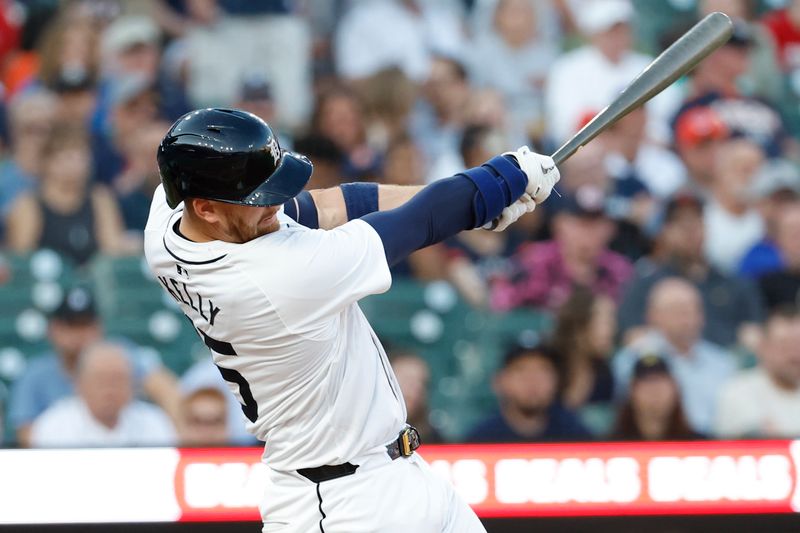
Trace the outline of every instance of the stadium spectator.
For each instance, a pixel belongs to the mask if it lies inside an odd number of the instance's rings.
[[[798,237],[800,230],[800,202],[795,202],[782,209],[777,222],[776,243],[784,265],[779,270],[765,274],[758,278],[758,283],[767,309],[773,310],[786,305],[797,307],[800,303],[800,243]]]
[[[475,426],[466,437],[466,442],[527,442],[591,440],[591,435],[572,411],[562,406],[558,400],[559,388],[559,355],[549,348],[540,346],[532,348],[516,347],[508,351],[504,357],[502,365],[494,377],[493,388],[498,398],[499,408],[497,412]]]
[[[614,349],[614,336],[616,329],[616,307],[612,299],[606,296],[597,296],[584,287],[577,287],[557,313],[552,342],[555,349],[563,357],[561,383],[561,401],[568,408],[577,410],[588,404],[608,404],[614,399],[614,382],[609,363],[609,359]]]
[[[705,206],[704,213],[705,238],[704,247],[706,256],[710,264],[726,275],[734,275],[739,263],[750,248],[763,238],[765,230],[764,221],[754,206],[752,196],[748,194],[753,182],[754,176],[764,160],[763,153],[758,145],[746,139],[734,138],[723,143],[718,152],[712,170],[711,194]]]
[[[411,352],[401,352],[390,355],[390,362],[404,399],[407,412],[407,422],[418,429],[423,442],[428,444],[445,442],[443,438],[436,428],[430,423],[428,403],[428,391],[430,380],[430,369],[426,361],[416,354]]]
[[[160,177],[154,156],[165,133],[169,128],[169,124],[162,122],[154,121],[143,124],[132,133],[132,137],[126,142],[127,148],[127,164],[122,173],[116,176],[113,182],[113,190],[118,201],[125,228],[133,240],[139,241],[146,224],[153,193],[160,182]]]
[[[76,369],[76,395],[63,398],[43,412],[34,422],[31,431],[31,446],[36,447],[84,447],[167,446],[176,444],[175,430],[168,417],[157,407],[133,398],[133,371],[124,347],[106,342],[99,342],[88,347],[81,353]]]
[[[197,391],[212,388],[220,392],[226,401],[227,439],[229,443],[239,445],[252,445],[258,442],[253,435],[246,431],[247,420],[244,415],[242,405],[231,391],[228,382],[224,381],[218,368],[209,355],[196,362],[180,377],[180,389],[184,398],[190,397]]]
[[[19,196],[12,207],[7,220],[7,240],[9,249],[17,253],[27,253],[40,248],[52,249],[76,265],[84,265],[98,252],[111,255],[130,253],[135,250],[123,237],[123,226],[118,206],[114,198],[106,188],[91,183],[91,167],[89,139],[85,131],[79,128],[63,126],[52,130],[42,150],[43,165],[39,186],[36,191],[27,192]]]
[[[10,147],[0,163],[0,214],[5,221],[13,204],[21,193],[35,189],[43,166],[42,153],[55,117],[58,101],[52,94],[46,91],[31,91],[17,96],[10,102],[9,111]]]
[[[83,287],[73,287],[67,291],[59,305],[50,318],[48,325],[48,340],[52,347],[52,351],[33,358],[29,362],[24,373],[13,383],[9,404],[9,420],[16,432],[16,439],[22,447],[30,444],[30,427],[35,418],[59,400],[74,394],[79,355],[89,346],[103,339],[103,330],[91,292]],[[177,407],[179,395],[172,374],[161,366],[160,361],[134,346],[128,346],[126,353],[131,360],[137,392],[141,389],[144,393],[177,419]]]
[[[787,134],[782,117],[776,108],[764,101],[744,94],[737,84],[750,67],[749,52],[753,42],[752,30],[744,23],[737,20],[733,35],[729,41],[696,67],[690,74],[690,83],[686,100],[677,112],[673,120],[673,126],[679,122],[683,114],[696,107],[711,107],[721,119],[731,135],[745,137],[760,145],[769,157],[776,157],[784,153],[793,153],[794,143]]]
[[[100,37],[99,26],[93,18],[75,9],[67,9],[58,14],[40,37],[38,55],[39,59],[38,74],[38,81],[48,89],[55,90],[60,86],[81,81],[93,85],[100,71]]]
[[[754,278],[782,269],[784,262],[776,243],[778,220],[784,208],[800,199],[800,174],[795,164],[783,159],[767,160],[757,172],[747,195],[752,197],[765,225],[765,237],[749,249],[738,266],[738,276]]]
[[[477,35],[468,55],[468,65],[471,79],[476,87],[489,87],[499,90],[515,123],[515,129],[532,133],[533,138],[541,138],[544,128],[543,92],[548,70],[559,52],[558,43],[540,34],[539,15],[546,7],[545,3],[528,0],[500,0],[496,6],[491,28]]]
[[[682,114],[675,121],[673,144],[675,151],[683,163],[687,171],[688,177],[687,189],[701,198],[708,196],[711,185],[713,165],[717,158],[717,153],[723,141],[729,134],[728,129],[717,112],[710,107],[704,106],[696,106]]]
[[[550,70],[545,92],[545,106],[550,140],[558,145],[579,129],[585,115],[593,115],[608,105],[612,98],[646,67],[651,61],[651,57],[632,51],[631,22],[635,13],[629,0],[595,0],[581,3],[575,14],[578,27],[588,40],[588,44],[558,57]],[[666,118],[677,96],[669,90],[648,104],[648,134],[659,141],[667,137]]]
[[[767,28],[758,20],[758,16],[764,11],[763,7],[749,0],[698,0],[698,17],[704,17],[713,12],[719,11],[726,14],[735,21],[740,24],[744,23],[751,33],[752,43],[748,52],[748,60],[749,66],[746,72],[741,75],[738,81],[738,85],[743,92],[751,96],[763,99],[777,105],[785,96],[785,87],[777,52],[775,41]]]
[[[632,274],[631,264],[622,256],[610,251],[607,247],[614,230],[614,224],[605,213],[605,194],[597,188],[586,186],[577,190],[574,195],[563,196],[558,203],[559,208],[552,220],[553,240],[523,244],[512,258],[515,267],[509,276],[497,278],[492,285],[491,302],[495,310],[508,310],[523,306],[541,307],[550,310],[556,310],[568,299],[575,286],[582,285],[590,288],[594,293],[610,297],[616,301],[621,297],[623,286]]]
[[[649,295],[646,314],[649,331],[615,355],[611,363],[619,399],[628,394],[627,387],[638,359],[652,353],[662,354],[678,384],[688,420],[693,430],[705,434],[710,434],[714,418],[716,398],[720,388],[736,370],[736,361],[730,352],[701,338],[704,320],[703,303],[698,289],[688,281],[678,278],[665,278],[654,285]]]
[[[182,398],[181,407],[181,417],[178,426],[178,433],[181,446],[198,447],[225,446],[230,444],[228,431],[227,406],[226,399],[223,393],[218,388],[209,387],[196,389]]]
[[[739,372],[721,389],[714,429],[716,435],[723,438],[795,438],[800,436],[800,342],[800,317],[796,308],[780,308],[772,313],[766,322],[764,339],[758,354],[759,363],[757,367]]]
[[[459,61],[451,57],[435,56],[432,62],[430,73],[422,88],[422,97],[418,99],[410,119],[409,132],[418,144],[431,168],[444,168],[440,158],[451,161],[458,158],[460,140],[467,121],[466,115],[472,90],[468,81],[465,66]]]
[[[615,440],[653,441],[670,440],[691,440],[703,437],[690,428],[683,410],[678,385],[672,376],[666,361],[657,355],[645,355],[636,362],[632,372],[629,396],[619,408],[616,426],[611,436]]]
[[[242,80],[237,97],[232,107],[250,112],[261,118],[269,124],[276,123],[277,115],[277,110],[273,92],[272,85],[266,77],[258,72],[247,74]],[[288,148],[290,144],[285,138],[281,137],[279,140],[282,146]]]
[[[351,2],[352,7],[339,22],[334,41],[334,55],[338,73],[343,79],[360,79],[368,77],[386,68],[398,66],[407,77],[417,82],[422,82],[428,77],[431,67],[431,56],[435,54],[456,55],[463,52],[465,44],[461,21],[457,12],[440,3],[416,0],[376,0],[365,2]]]
[[[276,126],[291,130],[301,126],[307,118],[311,101],[311,37],[308,23],[296,15],[293,0],[275,0],[256,2],[247,2],[236,0],[193,0],[184,2],[184,13],[177,12],[165,6],[166,19],[176,21],[181,35],[170,44],[166,54],[173,69],[184,74],[187,92],[193,107],[229,106],[237,99],[240,81],[247,75],[260,74],[271,81],[276,103]]]
[[[138,74],[126,74],[116,77],[112,85],[106,89],[104,105],[109,108],[101,130],[92,133],[92,150],[95,182],[110,184],[116,176],[123,172],[132,149],[132,145],[138,129],[145,125],[159,120],[158,102],[159,96],[154,86],[144,77]]]
[[[311,121],[311,129],[313,133],[327,138],[336,144],[345,157],[341,168],[342,176],[345,180],[373,180],[379,175],[382,163],[380,154],[368,144],[366,134],[367,130],[362,102],[354,91],[343,85],[337,85],[323,90],[318,96]]]
[[[703,338],[726,348],[737,343],[754,348],[758,335],[758,324],[763,318],[763,305],[756,286],[748,281],[726,276],[708,264],[704,256],[703,204],[697,197],[681,193],[672,198],[665,207],[661,227],[657,233],[653,253],[637,262],[634,275],[627,285],[619,309],[619,328],[624,339],[629,340],[641,332],[649,296],[654,285],[666,277],[680,276],[691,282],[699,290],[703,300],[705,323]]]
[[[601,137],[603,146],[606,150],[605,165],[616,183],[614,187],[616,195],[634,201],[641,198],[644,191],[657,198],[667,198],[683,186],[687,181],[686,170],[680,160],[674,153],[648,140],[645,129],[647,116],[645,109],[640,107],[634,110],[606,130]]]
[[[329,188],[341,185],[344,181],[342,168],[344,163],[345,157],[337,144],[326,136],[314,133],[297,138],[294,143],[294,150],[308,157],[313,163],[314,169],[306,188],[308,190]]]

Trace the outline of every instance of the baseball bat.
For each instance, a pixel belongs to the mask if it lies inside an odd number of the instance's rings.
[[[708,15],[690,29],[652,61],[614,100],[551,155],[556,165],[560,165],[586,144],[637,107],[645,103],[692,69],[701,61],[729,40],[733,32],[733,23],[728,16],[720,12],[715,12]],[[496,227],[496,220],[492,227]]]

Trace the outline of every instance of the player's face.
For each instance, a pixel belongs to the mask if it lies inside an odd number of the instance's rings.
[[[276,216],[281,206],[257,207],[220,203],[216,205],[220,213],[218,226],[225,242],[244,243],[279,229],[279,223]]]

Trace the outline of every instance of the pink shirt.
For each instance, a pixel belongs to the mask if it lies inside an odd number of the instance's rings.
[[[512,259],[515,264],[516,270],[510,278],[498,278],[492,283],[491,304],[494,310],[505,311],[524,306],[541,307],[550,310],[557,310],[569,297],[575,284],[564,262],[558,242],[554,241],[528,243],[520,247]],[[608,250],[603,250],[597,260],[596,276],[590,287],[595,294],[609,296],[618,303],[621,297],[623,286],[633,273],[632,265],[624,256]]]

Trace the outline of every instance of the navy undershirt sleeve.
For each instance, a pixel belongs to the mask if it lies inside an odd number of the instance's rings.
[[[298,223],[312,229],[319,229],[318,211],[312,196],[308,191],[303,191],[294,198],[284,204],[284,213]]]
[[[476,224],[473,203],[478,190],[475,184],[464,176],[457,176],[434,182],[415,195],[412,199],[399,207],[391,210],[371,213],[361,218],[374,228],[382,240],[388,264],[392,266],[404,259],[412,252],[448,238],[464,230],[476,228]]]

